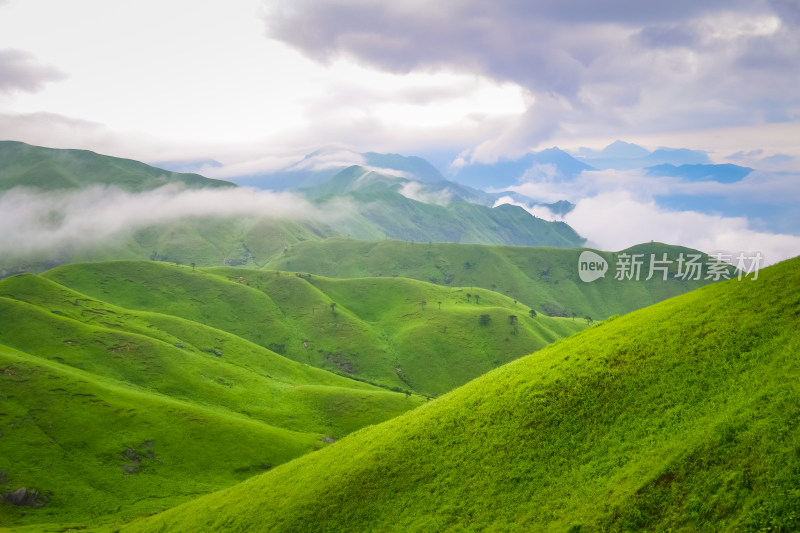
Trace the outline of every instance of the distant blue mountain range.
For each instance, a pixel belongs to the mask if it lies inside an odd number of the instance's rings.
[[[464,167],[455,175],[454,180],[469,186],[484,189],[492,189],[501,190],[518,184],[522,181],[541,179],[557,180],[572,179],[585,170],[596,170],[590,165],[582,162],[560,149],[556,148],[551,148],[536,152],[530,152],[515,160],[503,160],[490,164],[477,163]]]
[[[752,168],[729,164],[686,164],[678,166],[671,164],[663,164],[645,168],[648,175],[655,176],[666,176],[679,177],[691,181],[716,181],[722,183],[732,183],[737,182],[743,179],[753,171]]]

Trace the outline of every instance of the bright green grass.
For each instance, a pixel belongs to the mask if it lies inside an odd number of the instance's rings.
[[[599,320],[617,314],[624,314],[705,285],[708,281],[685,281],[671,278],[665,281],[658,277],[645,282],[647,270],[643,270],[642,281],[619,281],[614,279],[614,271],[591,283],[583,283],[578,277],[578,259],[582,249],[568,249],[541,247],[492,246],[438,243],[416,243],[386,240],[371,242],[335,239],[317,242],[303,242],[291,247],[287,252],[272,259],[266,269],[299,271],[326,276],[348,278],[379,276],[385,277],[400,276],[452,287],[480,287],[507,295],[542,313],[554,305],[569,315],[575,313],[578,318],[590,317]],[[650,242],[630,248],[627,253],[643,253],[647,262],[653,252],[658,259],[666,252],[669,259],[676,260],[680,253],[699,253],[686,248]],[[597,252],[613,265],[617,253]]]
[[[227,331],[297,361],[396,390],[415,392],[429,396],[439,395],[489,370],[585,327],[587,321],[529,315],[529,308],[504,296],[482,289],[456,289],[400,278],[337,280],[280,272],[268,272],[229,268],[194,269],[155,262],[114,262],[62,266],[41,275],[68,287],[125,308],[169,314]],[[481,314],[490,316],[489,325],[480,326]],[[511,316],[517,316],[516,328],[510,324]]]
[[[389,391],[295,362],[226,331],[165,314],[129,310],[74,291],[40,276],[22,275],[0,281],[0,471],[0,495],[22,487],[35,488],[52,497],[45,508],[33,510],[0,503],[0,525],[27,525],[36,530],[48,524],[88,526],[140,515],[173,501],[215,490],[320,447],[359,428],[386,420],[424,402],[424,398]],[[135,473],[122,470],[128,447],[141,456],[154,453],[155,457],[142,457]]]
[[[758,280],[716,284],[604,323],[493,371],[420,408],[375,427],[366,428],[317,453],[300,458],[236,486],[132,524],[127,531],[775,531],[800,530],[800,334],[800,258],[761,271]]]
[[[0,298],[0,315],[3,324],[0,339],[5,344],[67,365],[186,401],[220,407],[270,424],[300,431],[325,433],[338,438],[358,427],[379,421],[406,410],[419,399],[413,400],[318,370],[304,367],[261,348],[239,341],[222,331],[212,331],[214,345],[191,344],[192,336],[166,337],[171,342],[124,330],[131,317],[115,311],[121,318],[117,327],[97,327],[59,316],[35,306],[12,299]],[[327,393],[333,398],[351,394],[363,404],[358,412],[324,413],[319,410],[320,397]],[[173,331],[202,331],[202,326],[181,325],[178,319],[171,319]],[[303,386],[318,387],[308,392]],[[99,311],[94,306],[91,315]]]
[[[425,402],[424,397],[389,391],[386,387],[436,396],[512,359],[585,327],[585,321],[528,316],[528,308],[504,296],[481,289],[453,289],[401,278],[342,280],[230,268],[199,269],[156,262],[116,262],[65,266],[41,275],[20,275],[0,281],[0,343],[3,347],[4,409],[0,409],[0,470],[7,471],[0,492],[26,487],[39,489],[53,499],[39,511],[0,505],[0,524],[28,528],[99,527],[180,503],[189,497],[223,488],[260,471],[324,445],[323,438],[339,439],[354,431],[398,415]],[[189,479],[191,470],[178,464],[180,442],[193,469],[217,456],[226,458],[202,475]],[[141,456],[153,452],[160,463],[142,459],[134,474],[121,470],[128,447]],[[175,415],[181,410],[202,414],[204,438],[196,439],[195,415]],[[479,316],[490,315],[490,324],[480,327]],[[519,316],[516,329],[507,321],[510,314]],[[339,376],[308,364],[330,367]],[[157,442],[155,450],[142,442]],[[280,356],[270,347],[296,359]]]
[[[186,402],[0,345],[0,432],[0,467],[4,472],[3,492],[21,487],[36,488],[51,499],[41,510],[0,503],[0,525],[17,527],[37,523],[37,529],[50,523],[60,531],[66,526],[79,526],[148,513],[170,503],[177,504],[191,496],[218,489],[324,445],[317,435],[280,429],[228,411]],[[126,473],[122,466],[134,467],[136,472]]]

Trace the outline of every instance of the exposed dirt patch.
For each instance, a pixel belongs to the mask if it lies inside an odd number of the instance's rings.
[[[146,440],[136,449],[128,446],[121,454],[127,463],[119,466],[126,474],[136,474],[150,461],[155,459],[154,445],[154,441],[150,440]]]
[[[19,487],[21,488],[7,494],[2,495],[2,499],[15,506],[22,506],[34,508],[40,508],[45,506],[49,501],[49,497],[40,493],[40,491],[34,488]]]
[[[329,352],[325,356],[325,360],[332,363],[340,370],[352,374],[357,372],[357,367],[355,364],[347,355],[340,352],[335,353]],[[350,357],[356,357],[358,354],[351,354]],[[320,354],[324,352],[320,350]]]

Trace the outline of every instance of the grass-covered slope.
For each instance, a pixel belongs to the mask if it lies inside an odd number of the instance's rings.
[[[195,269],[156,262],[111,262],[63,266],[44,273],[43,277],[93,297],[127,309],[168,314],[229,332],[294,360],[396,390],[409,391],[431,396],[445,392],[491,369],[586,327],[586,321],[540,316],[531,317],[529,308],[503,295],[482,289],[452,288],[400,278],[372,278],[340,280],[283,272],[268,272],[229,268]]]
[[[467,194],[465,199],[458,195],[468,191],[459,191],[455,183],[451,188],[446,182],[434,185],[386,175],[358,166],[352,166],[342,171],[327,182],[305,190],[306,195],[312,198],[344,198],[349,200],[354,209],[337,220],[334,225],[340,234],[346,234],[358,239],[369,240],[384,238],[423,242],[475,243],[524,246],[578,247],[586,241],[564,222],[545,221],[516,206],[502,205],[495,208],[469,201],[472,195]]]
[[[329,434],[337,438],[354,429],[401,412],[409,407],[402,395],[394,394],[289,360],[226,331],[165,314],[135,312],[96,300],[36,276],[21,276],[0,282],[0,315],[3,319],[0,342],[46,358],[138,387],[194,402],[221,407],[278,426],[294,430]],[[327,395],[332,403],[349,393],[362,402],[360,408],[335,412],[321,406]]]
[[[40,276],[26,275],[0,280],[0,497],[24,488],[41,494],[29,503],[47,504],[39,510],[0,501],[0,526],[74,527],[141,515],[170,502],[176,504],[191,496],[213,491],[318,448],[365,425],[377,423],[419,405],[425,399],[386,390],[297,363],[231,333],[168,314],[134,311],[74,291]]]
[[[84,150],[70,150],[46,148],[13,141],[0,141],[0,191],[22,186],[46,190],[77,189],[93,185],[113,185],[129,191],[143,191],[169,184],[177,184],[189,188],[210,187],[236,187],[232,182],[211,179],[195,174],[177,173],[150,166],[138,161],[107,156]]]
[[[703,531],[795,531],[800,529],[800,359],[796,356],[800,350],[800,258],[761,271],[758,279],[715,284],[602,324],[496,370],[416,410],[375,427],[366,428],[317,453],[298,459],[234,487],[130,525],[129,531]]]
[[[0,527],[51,524],[50,530],[142,515],[171,502],[176,503],[226,486],[324,445],[317,435],[280,429],[241,415],[157,394],[63,364],[0,345],[0,381],[3,399],[0,409],[0,471],[0,492],[4,495],[23,488],[40,492],[37,504],[46,504],[37,510],[0,501]]]
[[[579,277],[578,262],[582,249],[563,249],[543,247],[518,247],[388,241],[365,242],[352,240],[330,239],[324,241],[298,243],[269,262],[265,268],[293,270],[334,277],[401,276],[447,286],[466,287],[480,287],[504,294],[533,308],[538,312],[599,319],[641,308],[707,284],[708,280],[681,280],[670,276],[665,282],[659,273],[647,282],[650,254],[660,260],[665,252],[669,260],[676,261],[680,254],[699,254],[695,250],[658,243],[642,244],[623,251],[629,254],[642,254],[646,265],[642,268],[640,280],[615,280],[614,264],[620,253],[596,252],[608,261],[610,270],[605,277],[586,284]],[[676,273],[677,264],[673,263],[670,273]]]

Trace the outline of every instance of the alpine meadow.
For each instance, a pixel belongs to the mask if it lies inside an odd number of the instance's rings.
[[[791,1],[660,3],[625,0],[402,2],[383,0],[272,0],[210,1],[0,0],[0,533],[256,533],[529,533],[788,533],[800,531],[800,110],[800,8]]]

